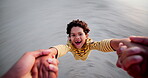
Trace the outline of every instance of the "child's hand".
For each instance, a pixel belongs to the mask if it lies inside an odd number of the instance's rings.
[[[49,78],[57,78],[58,74],[58,65],[59,61],[56,59],[55,59],[54,55],[49,54],[48,56],[43,56],[36,59],[34,66],[32,70],[34,78],[39,78],[37,77],[42,78],[40,77]]]

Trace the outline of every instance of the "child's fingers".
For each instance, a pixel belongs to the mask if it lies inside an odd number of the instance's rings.
[[[58,74],[58,66],[51,64],[48,66],[49,72],[49,77],[47,78],[57,78]]]
[[[53,56],[51,57],[55,59],[55,55],[51,55]]]
[[[56,59],[47,58],[49,59],[47,60],[49,64],[58,65],[59,63],[60,62]]]
[[[123,45],[120,47],[120,51],[122,52],[127,49],[127,46]]]
[[[117,51],[117,55],[120,56],[121,56],[122,52],[121,52],[120,48],[123,44],[124,43],[119,43],[119,49]]]
[[[49,70],[54,71],[52,72],[58,73],[58,66],[51,64],[49,66]]]
[[[51,72],[53,74],[52,72],[54,72],[55,75],[58,76],[58,67],[59,61],[56,59],[49,58],[47,61],[48,61],[49,65],[49,71],[53,71]],[[50,76],[52,76],[51,74]]]
[[[119,44],[119,48],[120,47],[124,45],[121,41]]]
[[[130,51],[126,51],[129,50],[129,48],[127,48],[127,46],[121,46],[120,50],[121,50],[122,54],[120,57],[121,64],[123,60],[126,59],[130,55],[130,53],[132,54]],[[134,54],[134,53],[133,54]]]
[[[128,46],[123,45],[123,43],[119,43],[119,49],[117,51],[118,56],[120,57],[121,56],[123,51],[128,48],[126,47]]]
[[[122,53],[122,49],[121,48],[123,45],[123,43],[119,43],[119,49],[117,51],[118,59],[116,65],[117,67],[122,68],[121,57]]]

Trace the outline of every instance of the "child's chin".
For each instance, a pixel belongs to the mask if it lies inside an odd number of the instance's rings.
[[[75,47],[78,49],[79,49],[83,48],[80,46]]]

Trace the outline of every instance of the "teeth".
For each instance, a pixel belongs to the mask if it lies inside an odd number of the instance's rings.
[[[78,42],[82,42],[80,41],[75,41]]]
[[[81,43],[81,41],[77,41],[74,43]]]

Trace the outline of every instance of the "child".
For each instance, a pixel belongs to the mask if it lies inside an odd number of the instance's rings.
[[[91,38],[87,37],[90,35],[88,34],[90,30],[87,25],[84,21],[80,21],[79,19],[75,20],[74,20],[67,25],[68,42],[66,45],[58,45],[50,48],[52,54],[56,55],[56,57],[60,57],[64,55],[68,52],[72,52],[73,55],[76,60],[81,60],[85,61],[90,53],[91,50],[97,50],[105,52],[111,52],[117,50],[119,42],[128,43],[129,43],[129,39],[106,39],[99,42],[94,42]]]

